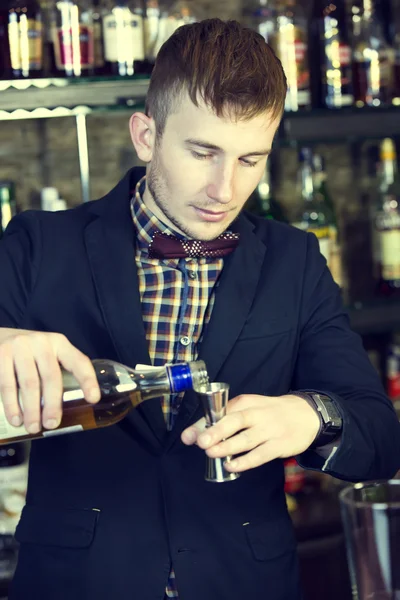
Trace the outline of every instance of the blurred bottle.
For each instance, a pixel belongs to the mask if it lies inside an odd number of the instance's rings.
[[[277,220],[283,222],[289,222],[282,207],[282,206],[273,198],[269,165],[267,164],[262,177],[259,183],[247,202],[246,208],[255,215],[268,219]]]
[[[334,247],[332,236],[332,230],[335,226],[333,215],[327,204],[326,197],[315,189],[313,173],[313,152],[308,148],[301,148],[299,155],[300,168],[299,171],[299,184],[301,192],[300,208],[297,220],[293,224],[294,226],[314,234],[318,239],[321,254],[325,257],[328,267],[334,271],[336,266],[332,264],[332,259]]]
[[[242,18],[243,24],[248,27],[255,30],[262,35],[269,44],[273,33],[275,28],[276,13],[276,9],[275,5],[271,3],[271,0],[248,0],[243,3]]]
[[[380,158],[379,181],[375,204],[373,211],[373,219],[375,240],[375,266],[377,271],[379,292],[385,295],[390,295],[400,292],[400,180],[397,168],[396,152],[393,140],[387,138],[382,141],[380,148]]]
[[[37,0],[3,0],[0,7],[0,25],[1,77],[7,79],[40,77],[43,73],[43,29],[41,8]]]
[[[269,37],[269,42],[274,49],[282,64],[287,78],[288,88],[285,107],[286,111],[296,111],[300,108],[309,107],[311,102],[310,79],[310,72],[308,60],[308,29],[306,16],[301,6],[294,0],[279,0],[276,5],[276,14],[274,31]]]
[[[310,29],[310,57],[313,105],[316,107],[341,108],[352,105],[354,101],[352,75],[352,56],[351,41],[345,2],[341,0],[335,3],[330,3],[326,0],[314,0]]]
[[[172,3],[160,0],[148,0],[144,25],[145,53],[145,60],[148,72],[151,72],[160,48],[164,43],[180,26],[195,22],[202,17],[201,9],[196,5],[196,13],[192,4],[183,0],[178,0]]]
[[[0,237],[6,228],[11,219],[16,213],[17,209],[16,204],[15,183],[11,181],[0,181]]]
[[[90,0],[58,0],[52,5],[51,16],[51,32],[55,61],[56,76],[73,77],[90,76],[94,74],[94,51],[93,6]]]
[[[140,3],[132,0],[103,0],[101,3],[101,14],[103,26],[104,60],[105,58],[105,72],[113,75],[124,76],[131,76],[135,74],[140,66],[144,59],[144,29],[143,16]]]
[[[391,342],[389,345],[386,364],[387,370],[387,390],[389,398],[393,401],[396,407],[400,408],[400,331],[393,333]]]
[[[338,285],[343,291],[347,290],[347,286],[345,280],[343,266],[342,241],[339,232],[337,214],[327,183],[327,176],[325,168],[325,161],[323,156],[319,154],[313,154],[312,160],[315,195],[324,208],[328,221],[328,226],[331,240],[330,251],[330,257],[328,263],[333,278]]]
[[[352,11],[353,33],[353,76],[355,104],[360,107],[365,105],[372,106],[378,106],[391,104],[393,95],[393,85],[394,51],[389,45],[385,38],[381,21],[375,9],[374,0],[362,0],[361,7],[353,2]]]
[[[108,73],[105,64],[105,51],[104,47],[103,24],[102,17],[101,0],[93,0],[93,34],[94,42],[93,40],[94,50],[94,71],[95,75],[107,75]]]
[[[400,0],[394,0],[392,12],[393,16],[392,25],[393,23],[392,35],[394,54],[393,91],[393,95],[392,104],[399,106],[400,104]]]

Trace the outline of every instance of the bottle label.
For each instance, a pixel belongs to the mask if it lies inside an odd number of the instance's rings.
[[[275,51],[280,59],[288,81],[288,92],[286,102],[286,110],[295,110],[300,106],[305,106],[309,104],[310,100],[310,75],[307,56],[308,52],[307,35],[306,31],[297,25],[295,27],[292,22],[284,16],[278,19],[278,31],[270,36],[270,42]]]
[[[346,106],[352,105],[354,101],[354,97],[352,89],[352,71],[351,66],[352,52],[350,46],[344,43],[339,42],[338,35],[331,37],[329,43],[326,42],[325,35],[322,41],[325,45],[325,61],[323,79],[327,86],[326,95],[327,95],[326,102],[327,106],[331,108],[340,108]]]
[[[82,425],[73,425],[75,426],[71,426],[57,429],[53,430],[43,430],[42,432],[42,436],[45,437],[49,437],[79,432],[83,431],[84,429]]]
[[[81,69],[86,69],[94,66],[94,41],[93,28],[88,26],[79,24],[76,28],[60,28],[56,30],[55,39],[55,51],[56,65],[59,70],[65,70],[74,72],[76,74],[80,74]]]
[[[385,230],[380,232],[380,257],[382,268],[382,278],[386,281],[400,280],[400,229],[395,229],[393,230]]]
[[[22,71],[25,76],[29,75],[29,71],[34,70],[38,70],[42,68],[43,47],[42,40],[43,34],[41,21],[32,19],[27,19],[23,14],[18,21],[17,15],[11,15],[8,29],[11,63],[12,70]]]
[[[142,16],[133,14],[128,8],[119,7],[115,7],[112,13],[105,16],[103,20],[104,46],[105,59],[110,62],[115,63],[125,64],[132,72],[127,72],[128,75],[133,74],[133,62],[136,60],[144,60],[143,23]]]
[[[394,401],[400,400],[400,345],[393,343],[390,347],[388,356],[387,361],[387,382],[388,396]]]

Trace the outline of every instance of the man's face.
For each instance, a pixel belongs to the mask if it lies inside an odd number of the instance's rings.
[[[153,149],[152,158],[147,170],[147,185],[143,200],[153,213],[173,229],[189,237],[205,241],[214,239],[226,230],[239,213],[261,179],[280,119],[272,120],[268,112],[246,121],[239,121],[218,117],[203,103],[198,108],[186,97],[176,112],[169,115],[162,137]]]

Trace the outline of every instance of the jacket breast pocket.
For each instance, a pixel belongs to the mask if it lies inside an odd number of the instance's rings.
[[[63,509],[26,505],[22,512],[21,518],[16,530],[15,536],[20,545],[18,564],[9,596],[10,600],[24,600],[31,597],[31,590],[35,590],[35,596],[43,600],[68,600],[72,597],[76,600],[90,600],[86,595],[87,579],[90,569],[88,568],[90,551],[93,543],[100,512],[92,509]]]
[[[239,341],[255,340],[274,336],[285,335],[293,328],[293,324],[287,315],[279,315],[279,317],[273,316],[270,317],[266,316],[260,319],[253,318],[246,323],[240,335]]]
[[[277,559],[296,550],[296,540],[292,524],[288,519],[283,518],[279,518],[274,520],[269,520],[258,522],[252,522],[244,527],[248,543],[250,547],[253,557],[257,561],[267,561]]]

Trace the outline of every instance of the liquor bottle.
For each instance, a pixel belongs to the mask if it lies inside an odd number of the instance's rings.
[[[393,95],[393,84],[394,52],[385,39],[381,22],[378,17],[373,0],[362,0],[362,9],[353,4],[353,75],[355,104],[359,107],[366,106],[378,106],[391,104]]]
[[[89,76],[94,74],[94,42],[93,19],[93,7],[90,0],[58,0],[54,3],[51,15],[51,30],[55,59],[56,75],[66,77],[74,77]]]
[[[400,106],[400,1],[396,0],[396,3],[394,3],[392,12],[393,16],[393,33],[391,37],[392,42],[394,51],[394,60],[393,83],[393,94],[392,103],[397,106]]]
[[[40,77],[43,72],[43,32],[41,8],[37,0],[8,0],[0,10],[0,48],[2,55],[2,77],[6,79]]]
[[[324,208],[326,214],[331,242],[330,249],[329,267],[333,278],[340,288],[344,291],[346,286],[343,269],[343,263],[341,243],[338,226],[338,221],[335,207],[327,185],[327,177],[325,169],[325,162],[324,157],[318,154],[313,154],[312,160],[313,168],[313,178],[315,194],[318,201]]]
[[[379,184],[374,213],[374,225],[378,251],[378,264],[379,280],[378,285],[379,291],[385,295],[389,295],[400,292],[400,179],[397,169],[396,151],[393,140],[387,138],[382,141],[380,149],[381,156]]]
[[[294,0],[278,1],[276,8],[275,29],[269,38],[269,42],[281,61],[287,78],[288,90],[286,99],[285,110],[290,111],[296,111],[300,108],[309,107],[311,99],[310,82],[310,72],[308,58],[308,29],[306,16],[301,6]]]
[[[254,191],[248,199],[246,208],[251,212],[256,215],[267,219],[276,220],[283,222],[289,222],[280,204],[276,201],[271,192],[270,170],[268,164],[267,164],[262,177],[259,183]]]
[[[93,40],[94,52],[94,71],[95,75],[108,75],[105,63],[104,38],[103,31],[101,0],[93,0],[93,34],[94,42]]]
[[[242,17],[243,24],[250,28],[255,30],[263,36],[265,40],[269,43],[272,35],[274,31],[276,15],[275,5],[272,5],[270,0],[246,0],[243,6]]]
[[[302,148],[299,153],[300,170],[299,171],[299,181],[301,192],[301,203],[298,218],[293,224],[294,226],[309,232],[314,233],[318,240],[321,254],[325,257],[329,268],[331,267],[332,247],[332,234],[333,218],[331,212],[327,206],[325,197],[317,192],[314,185],[313,170],[313,152],[308,148]]]
[[[132,408],[136,407],[146,400],[166,394],[175,394],[191,389],[195,389],[199,386],[208,383],[208,377],[204,361],[199,361],[169,365],[162,367],[150,367],[133,369],[110,360],[96,359],[93,364],[101,391],[101,400],[96,404],[91,404],[85,401],[83,393],[78,383],[71,373],[62,371],[63,379],[63,393],[62,418],[58,427],[53,430],[42,430],[36,434],[29,434],[23,425],[15,427],[9,424],[4,415],[1,400],[0,407],[1,413],[0,418],[0,444],[19,442],[30,439],[40,438],[98,428],[112,425],[122,420]]]
[[[130,0],[104,0],[102,4],[102,14],[104,47],[105,69],[111,74],[122,76],[133,76],[137,71],[138,66],[144,59],[143,15],[137,3]]]
[[[393,334],[392,340],[389,345],[386,362],[387,392],[389,397],[398,409],[400,408],[400,332],[398,331]]]
[[[352,55],[351,42],[345,0],[339,0],[335,3],[330,3],[326,0],[314,0],[310,31],[310,57],[313,105],[317,107],[338,108],[353,105],[354,99],[352,77]]]
[[[0,236],[2,235],[12,217],[16,214],[16,207],[15,186],[14,182],[8,181],[0,181]]]

